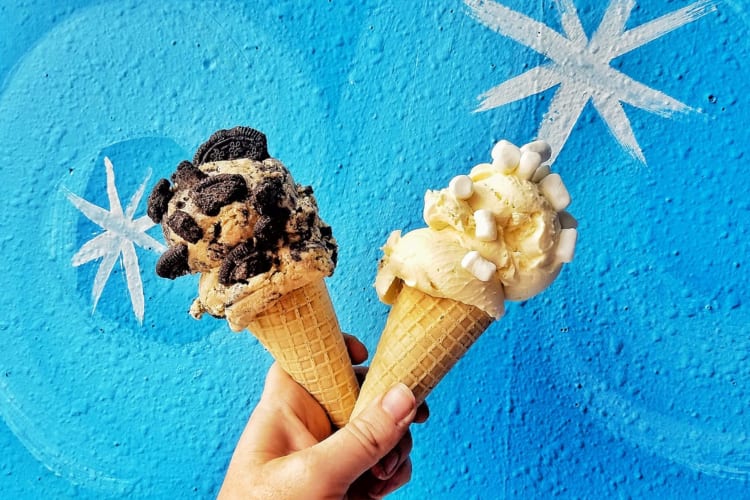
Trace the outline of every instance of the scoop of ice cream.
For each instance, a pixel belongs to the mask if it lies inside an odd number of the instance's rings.
[[[186,161],[181,163],[171,177],[171,182],[165,179],[159,180],[150,197],[148,213],[154,221],[161,222],[168,249],[157,262],[157,275],[172,279],[190,273],[201,273],[198,297],[191,308],[191,314],[198,317],[207,312],[218,317],[227,317],[232,328],[238,330],[244,328],[247,321],[281,296],[312,281],[332,274],[336,263],[337,246],[330,227],[319,218],[317,204],[311,187],[296,184],[288,170],[279,160],[269,157],[265,151],[265,137],[261,135],[263,148],[250,148],[251,153],[242,158],[226,139],[227,150],[209,148],[205,143],[196,156],[219,159],[196,165]],[[225,159],[229,150],[235,159]]]
[[[493,162],[476,165],[469,174],[455,177],[446,189],[426,192],[423,216],[428,227],[415,230],[402,236],[400,231],[393,232],[385,245],[376,280],[376,289],[383,302],[392,303],[402,283],[434,296],[449,298],[478,307],[494,318],[504,315],[504,300],[524,300],[541,292],[557,277],[563,264],[572,260],[577,236],[575,219],[563,210],[570,204],[570,197],[560,177],[543,164],[550,156],[549,146],[543,141],[536,141],[519,148],[506,141],[500,141],[492,151]]]

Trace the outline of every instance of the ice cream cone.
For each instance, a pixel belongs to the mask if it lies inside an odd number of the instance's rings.
[[[577,222],[566,210],[571,198],[559,174],[550,172],[550,166],[543,163],[551,158],[551,147],[541,139],[519,147],[502,139],[492,148],[492,163],[479,163],[466,175],[455,176],[444,189],[426,191],[422,216],[428,227],[417,228],[404,234],[399,230],[393,231],[386,242],[374,285],[381,301],[393,306],[354,411],[354,417],[370,402],[397,382],[403,382],[412,389],[419,403],[423,400],[493,320],[501,318],[505,311],[505,302],[527,300],[547,288],[559,274],[562,266],[572,260],[577,239]]]
[[[404,285],[394,302],[352,415],[352,419],[358,414],[374,399],[398,382],[405,383],[413,392],[419,405],[430,392],[492,322],[493,318],[479,308],[450,299],[435,297]]]
[[[225,318],[233,331],[249,329],[273,355],[283,369],[308,390],[322,405],[335,425],[341,426],[347,422],[358,393],[357,380],[323,279],[332,275],[336,265],[338,248],[331,229],[320,217],[312,187],[298,184],[281,161],[268,155],[266,136],[253,128],[242,126],[215,132],[197,151],[192,161],[182,161],[169,179],[160,179],[150,194],[147,212],[153,222],[161,224],[168,247],[157,262],[156,273],[171,280],[186,274],[200,273],[198,295],[190,308],[190,314],[197,319],[205,313]]]
[[[341,427],[347,423],[357,398],[359,388],[342,334],[324,281],[320,279],[287,293],[265,310],[251,319],[246,326],[291,377],[310,392],[326,411],[335,426]]]

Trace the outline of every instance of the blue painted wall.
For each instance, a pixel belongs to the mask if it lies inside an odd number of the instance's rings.
[[[104,157],[112,161],[116,194],[133,221],[145,215],[145,202],[131,203],[133,194],[169,173],[216,129],[246,123],[267,132],[271,154],[285,161],[299,181],[315,186],[321,210],[341,244],[340,265],[329,283],[342,326],[374,348],[387,311],[372,289],[379,249],[390,230],[419,227],[424,190],[444,187],[452,176],[487,158],[493,142],[504,137],[520,144],[547,130],[561,148],[553,168],[563,176],[574,200],[570,208],[580,221],[578,255],[548,291],[525,303],[509,305],[506,317],[494,324],[431,396],[432,419],[415,430],[414,480],[394,498],[631,497],[750,498],[750,304],[746,298],[750,264],[750,199],[747,192],[749,18],[744,1],[570,0],[426,1],[186,2],[0,1],[0,252],[0,308],[0,496],[5,498],[208,497],[215,496],[236,440],[257,397],[270,359],[250,334],[233,335],[222,321],[187,317],[195,280],[163,281],[152,274],[158,249],[135,246],[135,261],[119,258],[107,276],[106,257],[79,254],[81,247],[104,232],[70,202],[77,197],[110,211]],[[604,60],[615,77],[587,76],[586,43],[619,17],[626,35],[603,37],[601,51],[635,45]],[[541,71],[517,91],[507,82],[495,92],[503,104],[479,112],[487,91],[539,67],[566,77],[546,88]],[[562,38],[550,48],[534,44],[554,38],[551,29]],[[158,227],[144,232],[161,242]]]

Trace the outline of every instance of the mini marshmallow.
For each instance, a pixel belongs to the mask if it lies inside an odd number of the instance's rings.
[[[549,175],[551,171],[549,165],[542,165],[536,170],[532,176],[531,181],[537,183],[541,181],[547,176]]]
[[[493,167],[503,173],[509,173],[518,167],[520,159],[521,153],[518,147],[505,140],[500,140],[493,148],[491,154],[493,160],[492,163]]]
[[[491,280],[496,270],[496,265],[492,262],[484,258],[476,251],[469,251],[463,258],[460,265],[474,276],[481,281],[486,282]]]
[[[473,194],[474,188],[472,179],[467,175],[458,175],[451,180],[449,184],[449,190],[457,199],[466,200],[470,198]]]
[[[561,231],[555,252],[556,258],[558,262],[567,263],[571,262],[574,256],[577,239],[577,230],[573,228],[566,228]]]
[[[521,153],[518,170],[516,174],[519,178],[526,180],[531,179],[533,175],[542,163],[542,158],[540,154],[536,152],[527,150]]]
[[[551,157],[552,152],[551,147],[546,141],[542,140],[537,140],[530,143],[524,145],[520,148],[521,152],[529,151],[538,153],[542,158],[541,162],[543,163],[549,160]]]
[[[550,203],[555,210],[559,212],[567,207],[571,201],[570,196],[559,174],[554,173],[546,176],[539,183],[539,187],[541,192]]]
[[[490,210],[480,209],[474,212],[475,227],[476,225],[475,234],[476,238],[481,241],[495,241],[498,235],[496,222],[493,214]]]
[[[497,142],[493,147],[491,151],[491,157],[493,161],[499,158],[502,149],[515,147],[515,145],[508,141],[503,139]]]

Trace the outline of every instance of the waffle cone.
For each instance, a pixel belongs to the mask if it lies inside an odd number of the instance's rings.
[[[326,411],[334,425],[341,427],[347,423],[356,400],[359,387],[326,285],[322,279],[286,294],[249,322],[247,327],[273,356],[280,365],[294,380],[307,389]]]
[[[492,322],[493,318],[477,307],[449,299],[431,296],[411,287],[403,286],[392,307],[351,418],[357,415],[374,400],[398,382],[406,384],[413,392],[419,405],[430,392]]]

